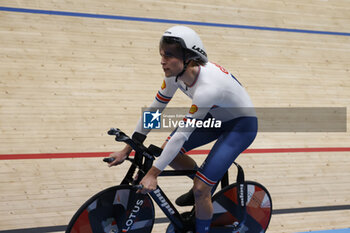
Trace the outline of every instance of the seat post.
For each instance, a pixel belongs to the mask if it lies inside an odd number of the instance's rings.
[[[228,186],[229,183],[228,170],[222,178],[221,181],[221,189],[222,189],[227,186]]]

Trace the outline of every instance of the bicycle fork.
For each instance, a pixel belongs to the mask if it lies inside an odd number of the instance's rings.
[[[184,224],[182,218],[180,214],[164,193],[158,185],[157,189],[149,193],[150,194],[152,198],[162,210],[163,212],[168,218],[175,227],[175,229],[182,230],[184,229]]]
[[[174,225],[176,229],[180,230],[184,229],[184,224],[182,218],[180,214],[164,193],[158,185],[157,189],[149,193],[149,194],[162,210],[168,218]],[[127,211],[129,213],[126,218],[121,229],[122,232],[125,233],[132,229],[134,223],[141,209],[144,202],[143,199],[144,194],[136,193],[131,202]]]

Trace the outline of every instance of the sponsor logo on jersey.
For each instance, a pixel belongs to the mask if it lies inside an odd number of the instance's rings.
[[[161,89],[164,90],[166,88],[166,84],[164,79],[163,82],[161,86]]]
[[[193,114],[198,111],[198,107],[194,104],[193,104],[190,109],[189,112],[191,114]]]

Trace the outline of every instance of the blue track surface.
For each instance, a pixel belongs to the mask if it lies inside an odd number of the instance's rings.
[[[350,233],[350,228],[345,228],[347,229],[339,229],[329,230],[315,231],[309,232],[312,233]],[[305,232],[299,232],[302,233],[307,233]]]
[[[136,21],[143,22],[162,23],[179,24],[188,25],[207,26],[212,27],[233,28],[255,30],[275,31],[288,32],[298,33],[319,34],[329,35],[344,36],[350,36],[350,33],[344,32],[321,31],[315,30],[293,29],[288,28],[270,27],[259,26],[243,25],[232,24],[214,23],[207,22],[189,21],[180,20],[162,19],[155,18],[135,17],[127,16],[109,15],[99,14],[83,13],[75,12],[59,11],[47,10],[29,9],[23,8],[1,7],[0,5],[0,11],[23,13],[41,14],[65,16],[76,17],[97,18],[102,19],[117,20]]]

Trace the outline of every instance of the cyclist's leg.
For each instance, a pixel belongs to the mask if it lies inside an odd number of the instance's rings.
[[[231,126],[228,131],[223,131],[204,162],[197,172],[193,190],[195,198],[196,208],[196,218],[197,224],[202,225],[202,229],[204,223],[209,224],[212,217],[213,211],[211,200],[208,202],[208,196],[211,196],[211,188],[219,181],[229,168],[240,153],[242,152],[252,143],[256,136],[257,128],[257,119],[254,117],[242,117],[227,123],[227,126]]]
[[[200,179],[196,177],[194,180],[194,185],[193,187],[195,199],[196,227],[196,232],[199,233],[205,233],[209,232],[209,230],[213,213],[213,207],[211,199],[211,194],[212,186],[205,183]]]
[[[201,146],[209,143],[217,139],[220,135],[222,133],[220,129],[196,128],[192,133],[189,138],[184,144],[179,155],[172,161],[171,166],[175,169],[191,169],[198,170],[198,167],[196,163],[190,156],[186,155],[186,152]],[[176,199],[176,204],[180,206],[189,206],[194,204],[194,199],[193,190],[191,189],[186,193],[182,195]],[[213,117],[208,113],[204,120],[209,119],[207,118]],[[195,174],[188,176],[192,179],[195,179]],[[170,139],[172,135],[167,138]],[[215,188],[211,190],[215,190]]]
[[[206,159],[201,166],[198,171],[196,175],[201,180],[209,185],[213,185],[220,180],[238,156],[242,152],[249,147],[249,146],[254,140],[256,136],[257,130],[257,119],[254,117],[242,117],[232,121],[232,128],[223,132],[218,139],[214,145]]]

